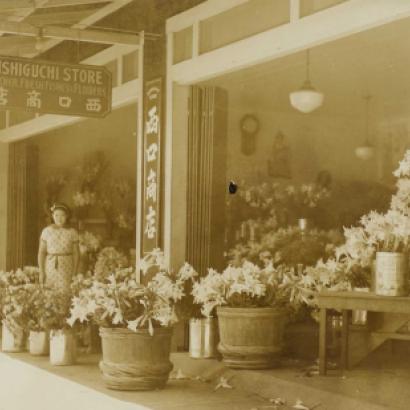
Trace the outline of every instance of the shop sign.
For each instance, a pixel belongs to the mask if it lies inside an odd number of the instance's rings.
[[[105,117],[111,110],[112,96],[112,81],[111,74],[105,67],[99,66],[66,64],[14,57],[0,56],[0,109],[10,109],[14,108],[43,113],[50,113],[66,115],[89,117]]]
[[[161,164],[160,157],[161,123],[162,85],[161,77],[157,79],[146,83],[144,97],[144,148],[143,187],[143,213],[142,224],[143,228],[142,237],[142,256],[159,246],[160,217],[160,192]]]

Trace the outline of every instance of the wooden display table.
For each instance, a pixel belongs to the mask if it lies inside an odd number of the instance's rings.
[[[352,310],[366,310],[370,312],[389,313],[410,315],[410,297],[401,297],[379,296],[372,293],[354,292],[342,292],[322,291],[318,297],[318,303],[320,310],[319,356],[319,371],[321,375],[325,375],[327,371],[327,322],[328,310],[331,309],[342,311],[342,317],[343,323],[342,328],[341,369],[348,369],[349,335],[349,315]],[[397,329],[404,325],[402,317],[400,322],[391,321],[390,326],[373,331],[367,330],[372,339],[373,346],[369,346],[369,352],[386,340],[389,339],[410,340],[410,334],[400,333],[395,333]],[[392,325],[397,328],[393,331]],[[377,346],[374,340],[378,339]],[[410,316],[407,320],[410,320]]]

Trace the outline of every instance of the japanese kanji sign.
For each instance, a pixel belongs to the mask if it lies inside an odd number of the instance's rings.
[[[161,172],[160,149],[161,127],[162,82],[160,78],[146,83],[144,101],[144,145],[143,204],[142,227],[143,225],[142,240],[142,254],[149,252],[159,246],[160,214],[160,184]]]
[[[75,65],[35,60],[13,57],[0,56],[0,109],[18,108],[41,113],[49,113],[78,116],[93,117],[105,117],[111,110],[112,96],[112,84],[111,73],[103,66]]]

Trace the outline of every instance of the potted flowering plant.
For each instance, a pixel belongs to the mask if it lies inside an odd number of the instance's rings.
[[[172,326],[177,320],[177,305],[185,297],[184,290],[186,282],[191,280],[197,273],[186,263],[176,274],[163,264],[163,258],[160,252],[156,251],[142,260],[140,268],[144,276],[150,268],[156,267],[156,274],[144,285],[137,282],[134,269],[118,269],[106,278],[95,278],[90,287],[80,290],[79,295],[74,297],[68,322],[72,325],[76,322],[92,321],[100,326],[103,356],[100,365],[107,388],[122,390],[148,390],[165,387],[172,365],[169,359],[171,343]]]
[[[94,271],[95,275],[98,280],[105,281],[110,274],[120,269],[126,268],[128,265],[128,259],[124,254],[113,247],[105,247],[98,253]]]
[[[271,265],[261,268],[249,262],[245,262],[239,267],[228,266],[221,274],[211,268],[207,275],[193,285],[193,294],[196,302],[202,304],[202,313],[207,317],[211,316],[215,309],[218,315],[220,340],[218,348],[222,355],[225,364],[232,368],[246,368],[261,369],[273,367],[282,349],[285,316],[285,309],[290,305],[290,295],[285,279],[288,273],[284,265],[276,269]]]
[[[46,290],[42,286],[35,284],[37,285],[29,285],[28,291],[30,295],[26,308],[27,312],[26,317],[27,322],[26,327],[29,332],[29,352],[33,355],[48,355],[49,351],[49,335],[46,323],[47,319],[50,314],[48,307]]]
[[[409,251],[410,239],[410,152],[409,149],[394,174],[398,178],[396,192],[392,197],[389,209],[384,213],[372,211],[360,219],[360,226],[344,231],[350,252],[356,252],[366,250],[370,254],[376,254],[375,271],[375,294],[390,296],[404,296],[408,294],[408,268],[407,264]]]
[[[0,314],[2,319],[2,351],[19,352],[24,349],[26,341],[26,335],[24,329],[26,321],[27,310],[26,306],[30,296],[28,289],[30,284],[38,283],[39,279],[39,272],[38,268],[28,266],[18,270],[7,272],[4,271],[0,272],[0,298],[1,310]]]
[[[25,306],[26,312],[26,327],[29,332],[29,353],[35,355],[48,355],[50,342],[49,333],[50,329],[62,328],[63,324],[61,318],[65,316],[60,312],[61,308],[61,304],[55,301],[60,296],[53,290],[36,284],[34,285],[28,285],[28,291],[30,295],[29,299]],[[52,357],[56,357],[55,352]]]
[[[265,233],[257,243],[249,242],[246,244],[239,244],[228,252],[229,263],[236,266],[241,264],[246,260],[250,261],[260,266],[265,266],[271,263],[275,265],[284,264],[288,266],[297,268],[298,265],[309,266],[315,265],[318,260],[327,258],[333,255],[335,247],[342,242],[343,237],[338,231],[334,230],[325,231],[325,230],[312,229],[303,234],[299,228],[291,226],[286,228],[280,228],[276,230]]]
[[[25,346],[25,326],[27,315],[27,307],[30,297],[30,293],[27,288],[29,284],[17,285],[19,286],[10,285],[5,288],[3,304],[3,320],[2,343],[2,350],[8,352],[20,352],[24,350]]]
[[[76,359],[76,341],[75,334],[72,329],[67,323],[70,311],[71,297],[67,294],[54,289],[50,289],[45,293],[46,297],[47,321],[46,327],[50,332],[50,363],[53,365],[60,366],[71,365],[75,363]]]
[[[286,188],[287,197],[287,201],[292,212],[298,221],[300,229],[306,230],[308,224],[307,220],[313,217],[314,211],[322,200],[330,196],[330,192],[327,188],[315,183],[308,184],[303,184],[299,187],[290,185]]]

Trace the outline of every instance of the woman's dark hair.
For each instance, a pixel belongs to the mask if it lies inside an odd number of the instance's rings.
[[[59,202],[53,204],[50,209],[51,213],[51,215],[57,210],[62,210],[66,213],[67,217],[67,219],[68,221],[71,217],[71,209],[65,203]]]

